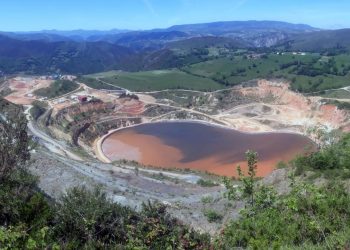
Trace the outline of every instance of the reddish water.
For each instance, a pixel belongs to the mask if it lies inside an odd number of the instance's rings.
[[[234,130],[202,123],[190,122],[166,122],[160,123],[145,124],[131,128],[124,129],[110,135],[104,142],[102,146],[102,150],[109,159],[114,160],[124,159],[137,161],[145,165],[150,165],[159,167],[180,168],[188,168],[198,170],[207,171],[215,174],[227,176],[237,176],[236,168],[239,164],[245,172],[246,169],[245,154],[246,150],[253,150],[259,153],[259,162],[257,172],[258,176],[265,176],[274,170],[278,162],[283,161],[287,162],[294,158],[296,155],[305,153],[314,147],[312,141],[306,137],[300,135],[287,133],[262,133],[256,134],[244,133]]]

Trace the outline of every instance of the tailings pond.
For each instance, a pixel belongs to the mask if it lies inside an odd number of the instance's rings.
[[[280,161],[288,162],[297,155],[302,154],[314,149],[314,143],[308,138],[301,135],[290,133],[244,133],[231,129],[198,122],[161,122],[146,124],[119,130],[107,137],[102,144],[102,149],[105,155],[112,161],[125,159],[128,160],[133,160],[145,165],[168,168],[187,168],[195,170],[207,171],[215,174],[227,176],[237,176],[236,168],[239,164],[244,171],[246,171],[245,152],[250,149],[258,152],[259,158],[257,173],[258,176],[265,176],[272,172]]]

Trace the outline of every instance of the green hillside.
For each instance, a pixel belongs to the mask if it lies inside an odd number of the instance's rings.
[[[72,81],[64,80],[58,80],[54,82],[49,86],[49,87],[37,90],[33,93],[36,95],[49,98],[53,98],[66,94],[75,90],[80,86],[76,83]]]
[[[182,40],[170,43],[167,44],[167,47],[173,49],[189,50],[192,49],[200,49],[212,47],[218,47],[239,48],[243,48],[247,47],[243,42],[237,39],[233,39],[222,37],[216,37],[212,36],[210,37],[197,37],[184,40]]]
[[[213,80],[207,78],[195,76],[188,74],[179,70],[165,70],[147,71],[132,73],[123,72],[115,74],[114,76],[110,76],[110,74],[106,72],[106,77],[101,78],[101,74],[97,75],[102,81],[118,86],[134,91],[151,91],[169,89],[188,89],[195,90],[210,91],[223,88],[224,86],[218,83]],[[89,75],[85,77],[94,78],[96,75]]]
[[[308,51],[325,51],[331,49],[343,49],[350,50],[350,29],[342,29],[340,30],[329,30],[313,32],[303,34],[299,34],[294,36],[289,43],[290,45],[289,49],[295,50]]]
[[[227,86],[236,85],[246,81],[258,78],[283,78],[292,82],[292,89],[303,92],[311,92],[324,90],[334,88],[338,88],[349,85],[350,77],[350,55],[344,54],[332,57],[323,57],[317,53],[310,53],[303,55],[295,55],[288,53],[278,55],[274,53],[264,54],[255,59],[249,58],[249,55],[239,56],[235,56],[232,58],[220,58],[199,63],[184,67],[184,71],[194,75],[210,78]]]

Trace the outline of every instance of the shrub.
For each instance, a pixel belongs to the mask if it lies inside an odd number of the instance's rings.
[[[61,240],[64,247],[69,248],[92,248],[120,246],[127,246],[132,248],[149,249],[204,249],[210,245],[210,240],[208,236],[197,233],[170,216],[166,211],[165,205],[149,203],[143,205],[142,210],[138,213],[127,207],[112,203],[100,189],[90,191],[83,188],[74,188],[65,195],[57,206],[57,212],[55,222],[55,235]]]
[[[128,237],[127,232],[127,225],[131,223],[131,218],[137,215],[134,212],[127,208],[114,204],[106,198],[106,194],[97,189],[89,191],[84,188],[73,188],[63,197],[57,206],[55,224],[55,234],[65,242],[74,243],[75,247],[80,247],[92,241],[99,242],[104,242],[105,244],[116,243],[120,244],[126,241]]]
[[[223,218],[223,216],[215,211],[216,210],[208,209],[204,211],[204,214],[207,218],[208,222],[212,223],[215,222],[221,222]]]
[[[30,109],[30,113],[34,120],[37,120],[41,115],[45,113],[46,109],[46,104],[42,102],[38,101],[34,101],[32,104],[33,107]]]
[[[203,187],[211,187],[218,186],[218,184],[210,180],[199,179],[197,182],[197,184]]]
[[[212,203],[214,200],[212,196],[203,196],[201,199],[202,203],[209,204],[207,203]]]
[[[330,243],[325,241],[330,237],[334,237],[339,233],[350,229],[350,208],[348,205],[350,201],[350,196],[342,186],[333,184],[322,188],[318,188],[309,184],[301,184],[294,186],[290,194],[272,199],[271,203],[261,207],[257,201],[253,208],[247,208],[242,211],[240,220],[232,222],[225,228],[221,236],[216,242],[218,249],[229,249],[233,247],[266,248],[272,247],[277,248],[284,246],[290,247],[301,246],[302,244],[321,245],[326,246]]]
[[[338,175],[342,174],[343,172],[345,176],[350,169],[350,134],[346,134],[337,142],[333,144],[326,145],[320,150],[309,155],[297,157],[291,164],[296,168],[296,174],[299,175],[307,170],[317,171],[321,171],[325,177],[335,177],[331,175],[333,172]]]

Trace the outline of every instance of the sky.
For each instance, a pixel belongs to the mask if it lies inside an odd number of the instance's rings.
[[[171,25],[220,21],[251,20],[274,20],[308,24],[320,28],[333,29],[350,27],[350,0],[0,0],[0,31],[34,31],[46,29],[68,30],[79,29],[90,29],[107,30],[116,28],[137,30],[170,27]]]

